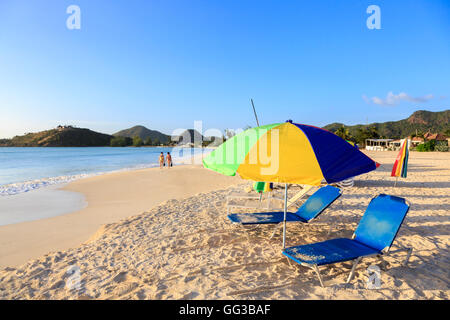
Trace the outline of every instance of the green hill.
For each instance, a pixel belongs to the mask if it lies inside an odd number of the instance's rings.
[[[425,133],[429,131],[433,133],[444,133],[450,129],[450,110],[447,110],[439,112],[433,112],[422,110],[414,112],[409,118],[397,121],[392,121],[381,123],[374,123],[367,125],[360,125],[362,124],[348,126],[341,123],[333,123],[325,126],[324,129],[334,132],[343,126],[349,131],[350,135],[354,136],[358,134],[358,129],[363,129],[367,127],[375,127],[380,136],[384,138],[391,138],[395,139],[402,138],[415,134],[417,132]]]
[[[143,126],[139,125],[138,125],[131,128],[119,131],[119,132],[112,134],[117,137],[117,136],[133,138],[133,137],[138,136],[144,141],[146,141],[149,137],[152,141],[159,140],[162,144],[167,144],[170,140],[170,136],[167,135],[155,130],[151,130]]]
[[[187,129],[178,136],[172,136],[171,139],[178,144],[186,144],[193,143],[197,147],[201,146],[204,139],[204,137],[197,130],[191,129]]]
[[[4,139],[0,140],[0,146],[19,147],[84,147],[105,146],[109,146],[112,136],[105,134],[92,131],[88,129],[71,127],[71,126],[59,126],[55,129],[48,130],[35,133],[29,133],[22,136],[16,136],[11,139]]]

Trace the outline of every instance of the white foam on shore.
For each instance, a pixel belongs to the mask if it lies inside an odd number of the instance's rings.
[[[8,196],[26,192],[53,185],[58,184],[68,183],[76,180],[95,175],[93,174],[81,174],[79,175],[65,176],[46,178],[29,181],[22,182],[10,184],[0,186],[0,196]]]
[[[64,176],[46,178],[4,185],[0,185],[0,226],[48,218],[74,212],[82,209],[88,205],[83,194],[58,189],[63,185],[79,179],[96,176],[108,173],[120,172],[152,168],[159,166],[159,164],[154,164],[143,164],[121,169],[101,172]],[[197,164],[201,163],[201,159],[202,153],[198,154],[194,153],[180,157],[174,157],[174,164],[178,166],[182,165]]]
[[[55,185],[59,185],[69,183],[79,179],[91,177],[109,173],[127,171],[152,168],[160,165],[157,164],[144,164],[116,170],[92,173],[86,173],[75,175],[61,176],[45,178],[3,185],[0,185],[0,197],[5,196],[11,196]],[[197,154],[193,153],[182,157],[174,157],[174,164],[176,165],[199,164],[196,162],[199,162],[197,157],[202,155],[202,153]]]
[[[93,173],[64,176],[53,177],[34,180],[16,183],[4,185],[0,185],[0,196],[7,196],[14,195],[50,186],[64,184],[72,182],[79,179],[91,177],[109,173],[142,169],[151,168],[157,165],[140,165],[133,167],[129,168],[125,168],[117,170]]]

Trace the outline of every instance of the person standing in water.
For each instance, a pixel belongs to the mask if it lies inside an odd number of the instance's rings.
[[[164,155],[162,151],[159,157],[160,170],[161,169],[162,169],[165,164],[164,161]]]
[[[168,168],[172,167],[172,159],[170,153],[171,152],[167,152],[166,161],[167,159]]]

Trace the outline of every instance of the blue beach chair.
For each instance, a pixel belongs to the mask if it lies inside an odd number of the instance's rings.
[[[342,195],[340,189],[332,186],[326,186],[319,189],[308,198],[300,207],[296,212],[287,212],[286,219],[287,222],[298,222],[307,223],[316,218],[338,198]],[[232,222],[244,225],[278,224],[282,223],[284,220],[284,212],[262,212],[258,213],[239,213],[229,214],[228,217]],[[272,235],[272,238],[275,233],[276,229]]]
[[[283,254],[289,258],[300,264],[311,268],[317,273],[321,286],[324,286],[318,267],[324,265],[354,260],[354,263],[347,281],[348,284],[353,276],[357,265],[363,257],[386,254],[388,253],[410,207],[403,198],[382,194],[372,199],[351,239],[345,238],[339,238],[311,244],[290,247],[283,250]],[[407,256],[404,264],[407,263],[412,252],[412,248],[405,248],[396,251],[407,251]]]

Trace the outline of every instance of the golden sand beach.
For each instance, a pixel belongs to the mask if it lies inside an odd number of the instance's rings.
[[[450,293],[450,153],[410,153],[408,178],[399,180],[396,188],[389,173],[396,156],[396,152],[368,152],[369,156],[383,165],[375,171],[356,178],[354,187],[344,189],[343,196],[320,216],[318,220],[306,225],[288,224],[287,245],[298,245],[339,237],[351,236],[371,198],[381,192],[406,198],[412,206],[394,244],[414,248],[408,266],[403,266],[404,253],[364,259],[356,270],[354,279],[348,284],[344,284],[352,264],[347,262],[321,268],[326,287],[321,287],[313,271],[288,261],[281,253],[281,233],[270,239],[272,227],[244,228],[232,225],[226,216],[226,198],[230,193],[246,193],[252,183],[235,177],[226,177],[197,166],[179,166],[169,170],[151,169],[116,173],[75,181],[63,189],[83,193],[88,203],[88,207],[80,211],[52,218],[0,227],[0,266],[0,299],[449,299]],[[381,269],[381,288],[374,290],[367,287],[368,267],[374,265]],[[79,268],[80,283],[76,288],[69,289],[68,283],[72,276],[67,270],[74,267]],[[294,186],[289,192],[290,197],[297,191]]]

